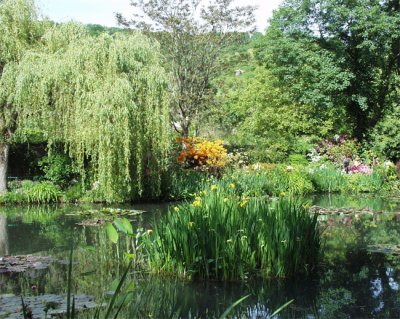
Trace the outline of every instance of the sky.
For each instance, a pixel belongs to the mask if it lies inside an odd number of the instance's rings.
[[[123,15],[129,17],[133,11],[129,0],[37,0],[37,3],[43,15],[44,15],[57,22],[66,22],[72,20],[84,23],[88,23],[99,24],[107,26],[116,26],[115,12],[123,13]],[[236,0],[235,4],[242,5],[254,5],[259,7],[256,13],[256,22],[258,31],[264,31],[267,25],[267,21],[272,15],[272,11],[278,7],[283,0]]]

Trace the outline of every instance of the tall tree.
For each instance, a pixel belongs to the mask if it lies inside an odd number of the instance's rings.
[[[399,72],[400,64],[400,15],[399,0],[345,0],[341,1],[331,0],[286,0],[274,15],[266,36],[265,49],[258,52],[261,59],[281,81],[281,85],[287,87],[296,101],[313,104],[322,111],[327,107],[344,107],[357,137],[363,138],[368,130],[376,125],[386,112],[399,97],[396,91],[398,84],[395,79]]]
[[[141,196],[146,182],[149,186],[147,195],[157,196],[160,191],[161,174],[165,164],[169,138],[169,112],[165,87],[167,83],[164,70],[160,65],[160,57],[157,44],[138,33],[127,36],[123,34],[112,36],[104,34],[97,37],[89,37],[83,25],[65,24],[50,28],[43,37],[43,47],[38,50],[29,51],[16,67],[5,69],[2,84],[8,94],[7,99],[15,108],[18,115],[16,123],[19,128],[33,128],[43,130],[50,145],[56,142],[64,143],[67,151],[78,166],[82,176],[87,176],[85,164],[89,160],[91,167],[91,182],[95,184],[100,197],[110,201],[119,201]]]
[[[140,13],[134,16],[133,20],[128,20],[120,14],[116,15],[121,24],[144,30],[158,39],[168,68],[171,75],[172,103],[172,121],[176,130],[183,136],[188,136],[193,124],[198,127],[195,123],[200,114],[207,106],[211,93],[210,81],[215,75],[218,68],[218,59],[223,49],[234,41],[238,32],[245,32],[252,31],[254,22],[254,6],[233,7],[233,0],[215,0],[211,1],[195,0],[140,0],[130,2]]]
[[[38,14],[33,1],[27,0],[4,0],[0,2],[0,80],[2,80],[5,68],[13,69],[21,59],[26,51],[39,45],[41,37],[44,32],[46,22],[40,22],[38,19]],[[16,127],[17,113],[14,106],[6,97],[7,93],[4,87],[0,85],[0,193],[6,191],[7,183],[7,173],[9,149]]]

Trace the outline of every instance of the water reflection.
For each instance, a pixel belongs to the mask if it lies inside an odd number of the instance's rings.
[[[400,318],[400,264],[397,256],[373,253],[368,250],[369,245],[391,244],[400,245],[400,229],[397,214],[383,214],[375,215],[329,216],[322,220],[325,225],[325,250],[321,266],[316,276],[299,280],[275,280],[263,281],[257,280],[244,283],[197,282],[193,283],[176,280],[155,278],[147,275],[133,272],[130,279],[134,286],[132,302],[121,317],[132,318],[218,318],[228,306],[240,298],[249,294],[249,298],[234,310],[231,318],[268,318],[276,309],[289,300],[294,299],[294,303],[278,316],[282,318]],[[0,275],[0,294],[8,293],[29,295],[35,293],[59,294],[66,291],[66,267],[65,262],[68,257],[68,247],[71,240],[75,242],[73,288],[76,292],[95,295],[100,300],[104,292],[110,290],[113,281],[120,277],[126,265],[122,260],[123,253],[129,248],[129,241],[121,240],[118,247],[109,241],[104,229],[100,227],[82,227],[75,224],[84,217],[68,214],[84,207],[41,207],[25,209],[20,208],[0,213],[0,255],[35,253],[52,256],[59,261],[52,264],[45,271],[29,271],[25,273]],[[376,199],[351,199],[347,204],[342,197],[329,197],[313,198],[315,206],[369,208],[378,211],[398,211],[398,203]],[[147,227],[161,212],[134,216],[135,227]],[[134,208],[149,211],[161,207],[139,206]],[[37,292],[32,292],[32,285],[37,286]]]
[[[6,216],[0,214],[0,256],[4,256],[9,254],[8,231],[7,233],[7,220]]]

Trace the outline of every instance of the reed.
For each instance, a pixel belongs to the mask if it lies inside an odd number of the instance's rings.
[[[154,228],[141,237],[143,254],[146,262],[151,270],[161,274],[192,278],[224,280],[237,280],[256,275],[280,277],[294,276],[307,273],[317,265],[320,247],[320,235],[316,216],[311,215],[302,204],[291,199],[283,198],[274,203],[258,198],[251,198],[239,195],[234,184],[220,182],[211,186],[195,196],[192,203],[188,202],[171,209]]]

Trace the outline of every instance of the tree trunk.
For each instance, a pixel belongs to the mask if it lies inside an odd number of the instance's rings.
[[[5,193],[7,190],[7,172],[8,168],[9,148],[9,144],[0,144],[0,193]]]
[[[7,230],[7,219],[5,216],[1,215],[0,216],[0,257],[5,256],[7,256],[9,253],[8,237]]]

